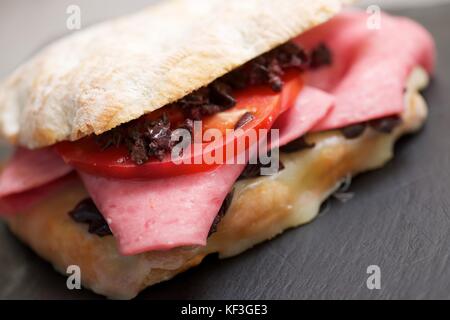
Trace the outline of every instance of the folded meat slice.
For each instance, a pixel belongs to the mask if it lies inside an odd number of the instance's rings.
[[[311,125],[320,122],[331,110],[334,104],[335,97],[321,90],[307,86],[304,87],[295,104],[281,115],[274,124],[273,129],[280,129],[279,145],[282,146],[302,136],[311,129]]]
[[[385,14],[381,14],[378,28],[372,29],[367,26],[369,17],[365,12],[355,11],[350,11],[341,14],[324,24],[309,31],[297,38],[295,42],[307,48],[314,48],[320,43],[325,43],[330,49],[333,54],[333,64],[329,67],[306,73],[305,84],[325,91],[335,96],[335,106],[328,116],[315,126],[314,131],[321,131],[343,127],[349,125],[396,114],[400,114],[404,109],[403,93],[406,81],[414,67],[421,65],[428,73],[432,73],[435,65],[434,44],[432,37],[426,29],[410,19],[395,17]]]
[[[79,179],[76,173],[72,171],[72,173],[56,179],[44,184],[34,188],[25,190],[21,192],[8,195],[0,198],[0,215],[12,215],[20,213],[25,211],[34,206],[48,197],[53,195],[56,192],[62,188],[67,184]]]
[[[205,245],[209,230],[221,206],[223,201],[243,169],[244,165],[225,165],[213,171],[191,175],[141,181],[111,179],[80,173],[82,179],[89,193],[100,211],[106,219],[119,244],[119,251],[126,256],[152,250],[162,250],[180,246],[197,245]]]
[[[0,175],[0,198],[24,192],[41,186],[56,180],[68,174],[73,168],[65,163],[51,148],[47,148],[36,150],[30,150],[18,147],[13,156],[5,166]]]

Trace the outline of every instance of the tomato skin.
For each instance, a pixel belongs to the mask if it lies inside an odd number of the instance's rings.
[[[304,86],[303,78],[299,74],[297,71],[290,71],[283,77],[284,83],[283,90],[281,94],[281,100],[282,98],[280,109],[280,114],[284,112],[288,109],[294,105],[300,93]]]
[[[151,160],[141,165],[134,164],[125,146],[111,147],[102,151],[94,138],[90,136],[74,142],[60,142],[55,147],[56,151],[61,155],[65,162],[79,170],[90,174],[121,179],[153,179],[197,173],[213,170],[222,164],[220,163],[206,163],[200,160],[207,156],[211,156],[220,151],[225,155],[227,148],[233,144],[236,149],[237,137],[232,137],[216,145],[209,143],[209,147],[205,147],[206,143],[203,144],[203,153],[193,152],[189,153],[181,158],[188,163],[176,164],[168,154],[164,160]],[[237,103],[233,108],[202,119],[203,133],[208,129],[214,128],[220,130],[224,136],[227,129],[234,129],[235,124],[244,113],[249,112],[254,116],[252,121],[244,125],[241,129],[245,132],[249,130],[270,129],[279,115],[293,105],[303,85],[302,80],[298,72],[288,72],[283,79],[285,83],[282,93],[275,93],[267,86],[256,86],[237,92],[235,96]],[[224,155],[222,163],[227,159]]]
[[[77,155],[78,151],[73,152],[74,148],[69,144],[62,142],[56,146],[57,152],[61,155],[65,162],[71,165],[80,171],[94,175],[120,179],[154,179],[168,177],[168,172],[172,176],[184,175],[208,171],[216,168],[220,164],[204,165],[200,164],[188,165],[175,165],[171,160],[155,161],[150,161],[142,165],[137,165],[131,160],[129,156],[124,157],[123,154],[128,152],[119,149],[101,156],[91,156],[85,157],[84,153]],[[117,154],[117,161],[111,161],[111,154]],[[88,144],[92,143],[89,140]]]

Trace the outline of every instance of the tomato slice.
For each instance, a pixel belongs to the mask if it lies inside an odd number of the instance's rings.
[[[128,150],[123,146],[109,148],[103,151],[95,139],[91,136],[72,142],[61,142],[55,146],[56,150],[63,158],[65,162],[80,170],[90,174],[123,179],[138,179],[161,178],[201,172],[212,170],[223,163],[226,159],[227,148],[236,148],[236,136],[226,136],[227,129],[233,129],[245,113],[251,113],[251,121],[246,122],[241,128],[245,134],[248,130],[270,129],[277,117],[294,103],[303,85],[302,80],[298,72],[291,71],[283,79],[285,83],[282,93],[275,93],[267,86],[255,86],[236,92],[235,96],[237,103],[233,108],[227,110],[202,119],[202,129],[204,134],[208,129],[215,129],[222,134],[223,139],[216,141],[202,141],[198,145],[202,148],[195,148],[193,144],[191,149],[183,154],[181,163],[173,161],[170,154],[163,160],[151,160],[141,165],[137,165],[131,160]],[[175,110],[166,110],[162,108],[156,113],[152,113],[144,117],[157,117],[165,111],[169,113],[169,117],[177,122],[182,121],[180,113]],[[208,157],[217,159],[218,152],[223,157],[222,162],[218,161],[213,163],[201,160]]]

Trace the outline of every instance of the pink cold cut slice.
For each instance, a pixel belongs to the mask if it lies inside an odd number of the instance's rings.
[[[313,131],[321,131],[340,128],[353,124],[401,113],[404,109],[403,92],[407,78],[414,67],[420,65],[431,74],[434,70],[435,62],[435,46],[431,35],[420,25],[408,19],[395,17],[385,14],[381,14],[380,28],[371,30],[367,26],[368,17],[365,12],[351,11],[342,14],[297,38],[296,42],[308,48],[312,48],[323,42],[332,50],[334,60],[332,66],[312,72],[308,72],[305,78],[306,85],[312,86],[334,95],[336,104],[330,114],[314,127]]]
[[[70,166],[65,164],[61,157],[54,152],[52,148],[47,148],[35,150],[30,150],[18,147],[13,156],[6,165],[0,176],[0,198],[16,194],[42,186],[66,175],[74,169]]]
[[[280,129],[279,143],[271,146],[276,148],[276,145],[282,146],[302,136],[310,130],[314,124],[318,123],[321,120],[330,112],[334,104],[334,97],[321,90],[316,89],[312,87],[308,86],[304,87],[295,104],[280,116],[276,121],[273,127],[275,129]]]
[[[11,215],[26,211],[27,210],[48,197],[54,195],[52,194],[71,183],[76,183],[79,179],[76,173],[72,171],[72,173],[64,176],[57,179],[34,188],[25,190],[21,192],[8,195],[0,198],[0,215]]]
[[[125,255],[130,255],[152,250],[163,250],[186,245],[205,245],[209,230],[221,206],[223,201],[243,169],[245,165],[225,165],[209,172],[169,178],[140,181],[111,179],[80,173],[81,178],[95,203],[104,216],[118,241],[120,252]]]

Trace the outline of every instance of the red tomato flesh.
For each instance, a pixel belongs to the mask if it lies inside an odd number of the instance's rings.
[[[101,146],[96,142],[94,137],[90,136],[73,142],[61,142],[55,146],[57,152],[63,157],[64,161],[77,169],[91,174],[114,178],[127,179],[140,179],[161,178],[201,172],[212,170],[222,164],[218,163],[206,163],[197,159],[207,156],[214,157],[214,153],[222,151],[225,157],[225,150],[233,144],[232,148],[236,148],[236,138],[225,139],[225,132],[229,129],[233,129],[241,117],[248,112],[253,115],[253,119],[240,128],[245,132],[249,130],[270,129],[279,115],[293,105],[303,85],[299,72],[291,71],[283,78],[284,84],[282,93],[275,93],[267,86],[254,86],[235,93],[236,105],[232,108],[202,119],[202,126],[203,132],[209,129],[219,129],[224,138],[222,142],[213,144],[204,142],[200,152],[189,152],[182,156],[184,163],[175,163],[169,154],[161,161],[153,159],[139,166],[131,160],[126,146],[112,147],[101,151]],[[165,111],[173,123],[180,123],[184,120],[181,111],[164,107],[143,117],[158,119]]]

